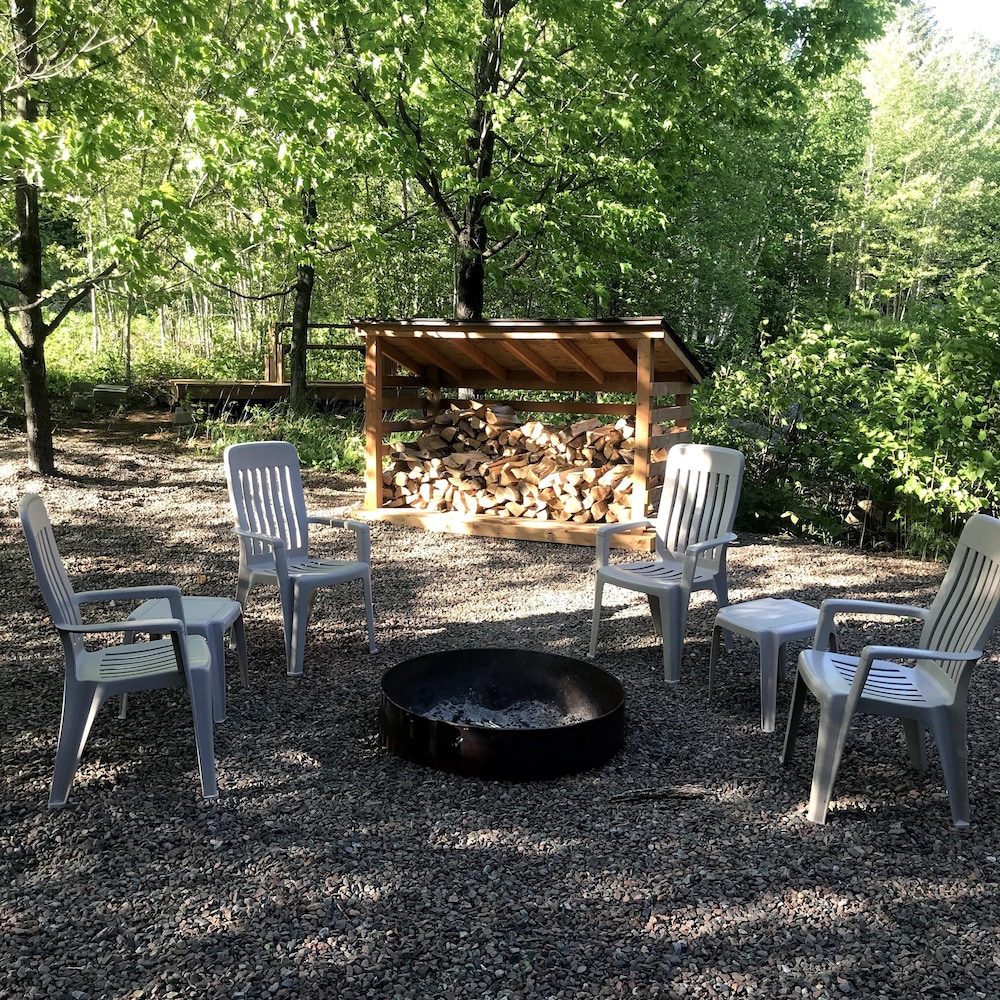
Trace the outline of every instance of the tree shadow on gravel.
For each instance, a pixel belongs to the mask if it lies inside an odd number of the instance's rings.
[[[323,591],[308,635],[304,677],[287,678],[278,604],[265,590],[247,611],[251,686],[243,691],[230,656],[227,721],[215,728],[221,800],[199,800],[189,704],[181,691],[136,696],[124,721],[109,704],[99,716],[66,810],[45,810],[61,698],[62,657],[38,595],[16,520],[17,482],[1,486],[0,583],[5,614],[0,785],[0,937],[6,949],[4,986],[11,995],[292,998],[674,997],[996,996],[995,929],[1000,919],[1000,742],[996,738],[1000,686],[996,636],[973,680],[969,716],[973,827],[954,832],[935,755],[924,778],[909,771],[898,725],[859,719],[848,743],[829,823],[821,827],[803,821],[815,743],[815,710],[808,710],[793,766],[777,764],[791,684],[779,687],[778,733],[760,732],[758,647],[743,639],[722,660],[713,702],[707,702],[707,663],[715,603],[704,594],[693,599],[680,685],[664,684],[660,648],[644,601],[611,591],[596,662],[622,680],[628,701],[626,745],[603,767],[551,781],[518,784],[463,778],[395,759],[379,747],[376,726],[378,679],[387,667],[428,650],[506,644],[584,656],[593,601],[593,552],[576,547],[435,535],[373,524],[377,654],[367,654],[360,587]],[[145,489],[163,478],[157,460],[132,468],[123,484],[45,483],[60,546],[80,590],[144,580],[176,582],[188,593],[232,593],[237,568],[224,487],[213,462],[180,463],[174,485]],[[731,600],[783,595],[814,603],[832,595],[929,603],[944,568],[903,559],[746,536],[730,555]],[[863,645],[878,633],[849,622],[842,642]],[[317,491],[341,498],[341,480],[315,477]]]

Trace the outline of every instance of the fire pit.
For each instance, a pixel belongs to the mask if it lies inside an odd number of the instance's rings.
[[[476,648],[437,652],[406,660],[387,670],[382,676],[379,697],[379,730],[382,746],[397,757],[460,775],[515,781],[551,778],[596,767],[610,759],[624,741],[624,692],[618,679],[590,663],[565,656],[517,649]]]

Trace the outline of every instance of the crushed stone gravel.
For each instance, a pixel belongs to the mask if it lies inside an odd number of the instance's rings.
[[[1000,687],[996,636],[973,678],[969,712],[972,827],[954,830],[935,752],[924,776],[908,770],[901,727],[886,720],[858,719],[849,741],[826,826],[804,821],[817,719],[810,705],[793,764],[777,763],[791,680],[780,686],[778,733],[760,732],[757,648],[744,639],[723,656],[711,705],[705,693],[714,602],[703,593],[693,597],[681,684],[666,685],[648,610],[637,595],[610,590],[597,663],[621,679],[626,691],[627,733],[624,747],[605,767],[555,780],[514,784],[457,777],[396,759],[381,751],[376,733],[376,694],[381,671],[410,656],[455,647],[514,646],[584,657],[592,612],[593,551],[583,547],[426,533],[377,523],[372,527],[378,653],[367,653],[360,587],[334,587],[317,598],[302,678],[286,677],[278,605],[265,591],[246,611],[252,685],[241,690],[234,661],[228,664],[228,717],[215,731],[221,799],[208,804],[199,798],[189,706],[182,691],[132,696],[125,721],[110,704],[98,715],[65,810],[46,809],[61,702],[62,656],[33,579],[16,516],[17,498],[31,488],[45,498],[69,572],[80,590],[168,581],[190,594],[232,594],[237,553],[219,457],[180,443],[170,425],[123,428],[95,422],[59,435],[61,476],[39,479],[26,472],[23,435],[0,435],[2,654],[0,676],[0,996],[74,998],[440,998],[913,998],[994,998],[1000,995]],[[929,604],[945,567],[898,556],[744,534],[729,558],[731,599],[860,597]],[[340,514],[359,504],[363,485],[355,476],[306,472],[309,509]],[[902,643],[909,625],[849,622],[840,639],[846,649],[877,639]]]

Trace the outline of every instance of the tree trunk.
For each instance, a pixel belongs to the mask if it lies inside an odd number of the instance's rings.
[[[51,475],[55,473],[52,414],[48,389],[44,353],[44,339],[40,339],[29,345],[25,342],[25,347],[20,353],[20,359],[25,407],[28,460],[29,470],[42,475]],[[22,335],[26,318],[22,315]]]
[[[291,331],[289,404],[290,410],[294,413],[304,413],[308,405],[307,391],[306,362],[310,310],[315,278],[315,268],[310,264],[300,264],[297,269]]]
[[[474,91],[476,99],[471,112],[466,143],[470,167],[474,173],[478,192],[469,197],[465,207],[463,224],[456,234],[459,253],[455,309],[456,319],[482,320],[484,306],[485,254],[488,248],[488,234],[484,215],[492,198],[488,185],[491,177],[496,137],[494,119],[489,98],[496,94],[501,77],[500,71],[503,47],[503,31],[502,20],[517,0],[482,0],[482,15],[486,22],[486,28],[479,48],[474,71]]]
[[[487,244],[487,228],[481,217],[469,222],[459,235],[459,257],[456,289],[455,318],[477,321],[483,319],[485,267],[482,254]]]
[[[45,475],[55,473],[52,413],[46,377],[44,346],[47,332],[40,304],[43,288],[42,254],[37,187],[28,181],[22,169],[15,176],[15,209],[17,230],[18,286],[17,307],[20,319],[19,345],[25,407],[29,470]],[[37,122],[39,107],[31,89],[38,72],[37,38],[38,34],[36,0],[11,0],[10,8],[13,40],[19,79],[27,82],[17,93],[17,116],[25,122]]]
[[[297,269],[291,331],[289,407],[293,413],[304,413],[308,407],[306,368],[306,360],[311,303],[315,281],[315,267],[310,263],[300,263]],[[315,191],[309,188],[302,196],[303,218],[307,228],[311,228],[318,218]],[[312,245],[311,239],[307,247]]]

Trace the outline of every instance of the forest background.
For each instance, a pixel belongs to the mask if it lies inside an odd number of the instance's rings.
[[[303,350],[309,323],[345,324],[357,316],[664,316],[713,372],[696,394],[695,439],[740,447],[748,458],[745,517],[760,526],[942,555],[970,512],[1000,510],[995,444],[1000,406],[998,50],[983,39],[951,40],[924,4],[876,0],[616,0],[442,0],[436,3],[209,2],[13,0],[4,42],[0,135],[3,193],[0,305],[9,336],[0,350],[0,408],[24,415],[32,469],[54,472],[56,428],[73,380],[110,381],[161,400],[169,377],[260,378],[269,325],[292,323],[292,400],[283,421],[283,434],[322,441],[304,459],[348,466],[357,460],[358,427],[345,417],[307,416],[309,379],[359,379],[359,371]],[[332,329],[321,336],[348,342],[352,331]]]

